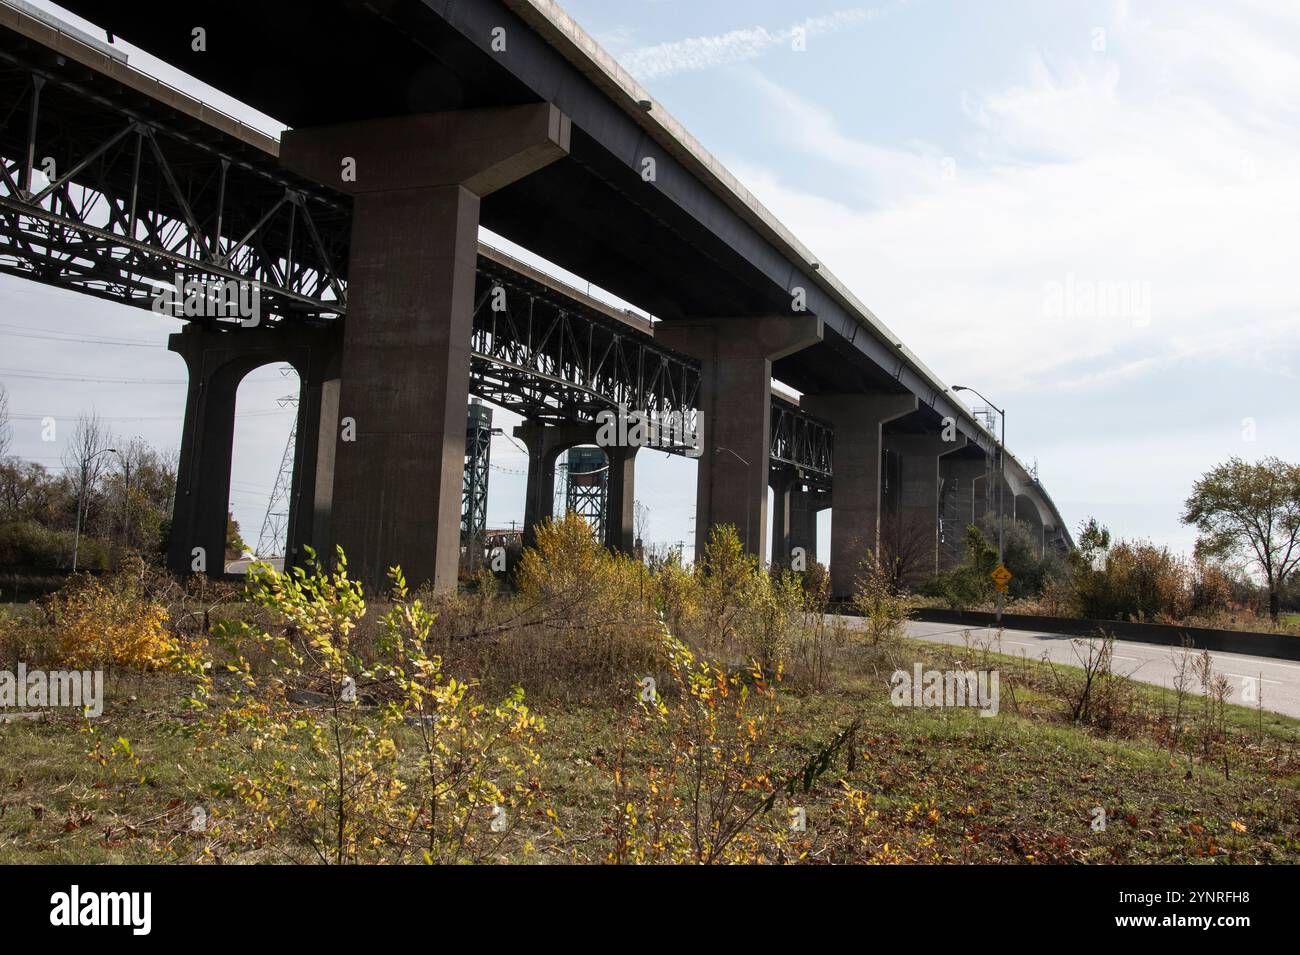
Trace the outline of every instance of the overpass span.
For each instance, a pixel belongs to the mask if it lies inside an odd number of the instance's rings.
[[[905,347],[553,4],[526,0],[425,3],[202,4],[72,3],[68,7],[292,126],[279,169],[246,169],[248,153],[273,154],[252,130],[149,82],[110,54],[1,9],[6,51],[37,52],[73,65],[88,85],[77,94],[91,102],[105,77],[138,94],[133,108],[162,110],[223,134],[233,154],[211,189],[226,190],[233,170],[242,198],[264,191],[276,214],[250,213],[240,225],[217,225],[206,251],[244,256],[242,270],[267,284],[274,314],[301,324],[286,340],[347,313],[340,342],[342,391],[320,404],[363,412],[359,448],[335,443],[341,469],[332,483],[333,503],[350,502],[333,535],[359,553],[362,572],[378,573],[397,556],[414,575],[447,584],[452,576],[452,478],[441,462],[456,458],[471,370],[461,356],[474,330],[481,258],[472,242],[479,222],[659,316],[656,341],[699,362],[699,423],[707,449],[724,443],[762,461],[813,445],[784,436],[789,409],[771,410],[772,375],[805,394],[796,415],[812,410],[835,432],[831,572],[840,590],[878,536],[882,478],[893,454],[903,492],[899,502],[937,526],[943,487],[962,484],[951,472],[1001,452],[991,435]],[[735,474],[708,452],[701,459],[698,493],[701,535],[717,521],[749,526],[742,499],[765,500],[769,474]],[[204,235],[186,195],[176,195],[168,218],[185,226],[170,234],[158,226],[149,243],[173,256],[204,253]],[[1026,481],[1023,494],[1047,535],[1064,544],[1069,537],[1042,487]],[[396,512],[415,516],[401,530],[368,498],[377,476],[361,463],[378,458]],[[30,137],[4,188],[19,196],[34,157]],[[247,60],[238,29],[253,32],[278,55]],[[339,159],[350,159],[363,170],[359,181],[337,183]],[[211,23],[202,56],[192,48],[192,23]],[[109,246],[104,236],[84,233],[76,252]],[[760,551],[766,507],[747,546]],[[40,263],[47,274],[65,274],[58,256]],[[99,294],[124,295],[121,281],[99,285]],[[648,158],[659,171],[653,184],[639,174]],[[757,494],[737,495],[735,484],[758,481]],[[498,29],[508,37],[504,51],[491,49]],[[1028,473],[1008,454],[1008,474]],[[148,250],[130,248],[132,267]],[[248,240],[222,244],[226,233]]]

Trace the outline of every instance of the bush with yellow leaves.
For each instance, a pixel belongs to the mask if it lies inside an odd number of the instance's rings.
[[[628,713],[611,766],[615,796],[605,827],[606,861],[614,863],[681,863],[704,864],[795,861],[811,844],[786,813],[799,811],[793,798],[810,791],[843,748],[851,750],[856,723],[839,733],[809,759],[792,768],[793,754],[782,751],[776,730],[781,708],[775,684],[781,680],[780,666],[769,680],[760,667],[730,675],[713,661],[695,654],[664,627],[660,628],[660,679],[649,675],[628,688]]]
[[[176,667],[183,648],[169,629],[167,608],[147,593],[137,569],[128,564],[119,573],[104,579],[85,576],[75,578],[45,602],[46,625],[52,634],[52,648],[58,663],[81,668],[116,666],[145,670]]]
[[[280,573],[267,565],[253,565],[247,585],[248,600],[265,611],[265,619],[220,624],[217,633],[232,657],[225,676],[206,679],[200,704],[211,713],[204,727],[205,744],[221,748],[229,762],[232,787],[251,817],[240,829],[243,848],[267,848],[292,861],[330,864],[481,861],[516,848],[531,849],[519,835],[540,792],[535,744],[544,728],[542,720],[530,712],[518,687],[495,705],[479,701],[473,685],[445,675],[440,657],[428,651],[435,615],[409,593],[399,568],[392,569],[391,606],[382,619],[372,661],[363,660],[352,643],[367,608],[362,584],[349,578],[341,549],[334,570],[323,570],[309,554],[309,568]]]

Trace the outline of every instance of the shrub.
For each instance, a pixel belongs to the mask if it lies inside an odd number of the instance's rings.
[[[977,526],[969,525],[964,538],[965,557],[961,566],[939,573],[923,590],[926,595],[941,598],[951,609],[965,609],[978,606],[992,599],[995,591],[990,574],[997,565],[997,552]]]
[[[891,573],[869,553],[861,563],[852,600],[854,608],[863,617],[869,644],[874,647],[890,642],[900,635],[903,623],[907,618],[907,606],[903,598],[893,591]]]
[[[273,844],[290,859],[336,864],[415,861],[438,862],[479,861],[518,841],[518,826],[541,790],[528,774],[538,761],[534,745],[543,728],[517,688],[494,706],[480,702],[472,685],[445,675],[440,657],[426,650],[435,616],[410,594],[398,568],[392,571],[392,604],[382,620],[375,665],[364,666],[351,642],[367,609],[362,586],[348,578],[346,559],[340,549],[335,570],[326,573],[316,564],[284,574],[257,564],[248,579],[248,599],[271,614],[270,626],[244,621],[220,628],[236,660],[229,668],[238,677],[204,728],[232,752],[231,784],[253,820],[239,831],[254,845]],[[275,661],[263,671],[252,665],[250,651]]]
[[[109,578],[75,577],[44,603],[46,626],[51,628],[57,661],[76,667],[118,666],[146,670],[178,667],[186,664],[180,659],[189,649],[168,630],[168,609],[147,593],[140,574],[138,561],[134,561]]]
[[[33,521],[16,521],[0,524],[0,567],[28,570],[65,570],[71,568],[75,536],[73,531],[51,529]],[[82,533],[78,549],[78,570],[106,570],[109,566],[109,549],[103,540]]]
[[[1128,619],[1147,621],[1163,617],[1182,618],[1188,606],[1187,567],[1165,547],[1158,547],[1148,542],[1119,541],[1098,559],[1099,567],[1077,564],[1074,576],[1075,612],[1086,619]]]

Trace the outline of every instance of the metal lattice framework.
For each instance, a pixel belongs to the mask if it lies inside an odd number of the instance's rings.
[[[492,429],[492,415],[490,409],[476,403],[470,403],[468,410],[464,462],[461,525],[460,531],[464,562],[470,568],[475,568],[483,557],[487,523],[488,490]]]
[[[682,437],[694,435],[698,426],[699,363],[655,344],[653,338],[480,255],[472,341],[471,373],[474,393],[532,419],[594,423],[601,411],[641,412],[653,421],[675,421]],[[689,448],[689,440],[674,443],[672,449],[684,454]]]
[[[0,48],[0,271],[147,309],[178,275],[204,282],[227,281],[258,290],[259,320],[266,323],[339,321],[346,316],[346,275],[352,212],[350,199],[285,173],[278,167],[272,140],[247,129],[236,135],[133,91],[108,94],[60,57],[31,59]],[[652,335],[480,254],[471,347],[471,393],[536,421],[594,423],[601,411],[639,412],[677,439],[663,449],[687,454],[699,426],[700,363],[656,344]],[[829,428],[787,403],[773,401],[773,462],[802,467],[812,480],[829,481]]]
[[[606,456],[598,448],[573,448],[567,454],[567,472],[565,490],[565,512],[575,514],[585,519],[592,528],[597,540],[603,539],[606,518],[609,466]]]
[[[833,428],[830,424],[803,411],[793,404],[773,395],[770,428],[770,459],[772,467],[792,467],[797,469],[806,484],[818,490],[829,489],[832,475]]]
[[[345,312],[345,286],[336,266],[346,260],[350,208],[277,172],[273,163],[257,164],[215,139],[163,125],[130,108],[107,102],[90,90],[0,50],[0,270],[134,305],[151,306],[159,288],[171,285],[178,271],[188,278],[246,283],[257,290],[261,318],[271,323],[290,318],[323,318]]]

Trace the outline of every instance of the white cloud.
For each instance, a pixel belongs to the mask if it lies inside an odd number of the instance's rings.
[[[695,37],[638,48],[620,58],[622,65],[639,80],[646,81],[684,72],[698,71],[754,59],[779,46],[791,47],[799,30],[807,38],[835,33],[872,21],[886,12],[878,8],[846,9],[821,16],[809,18],[784,28],[770,30],[762,26],[734,30],[719,35]]]
[[[753,80],[773,109],[773,126],[793,133],[782,141],[836,174],[796,184],[765,167],[736,163],[746,184],[940,374],[995,377],[1003,387],[1088,390],[1115,380],[1157,376],[1212,349],[1217,357],[1248,362],[1271,342],[1293,340],[1300,320],[1293,258],[1300,241],[1300,182],[1293,173],[1300,132],[1291,120],[1289,97],[1276,86],[1300,69],[1300,59],[1248,23],[1221,23],[1172,9],[1159,21],[1130,19],[1110,28],[1110,55],[1055,61],[1039,50],[1027,54],[1020,81],[1006,89],[965,92],[966,140],[947,147],[965,158],[945,177],[942,145],[881,146],[855,136],[840,118],[755,74]],[[1046,304],[1051,282],[1136,286],[1150,294],[1150,315],[1053,314]],[[821,180],[833,184],[834,197],[816,193]],[[1208,41],[1228,35],[1238,47]],[[845,201],[857,191],[869,201]]]

